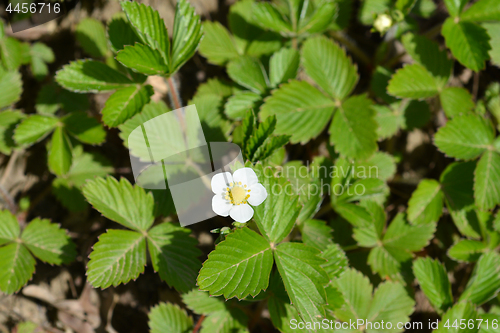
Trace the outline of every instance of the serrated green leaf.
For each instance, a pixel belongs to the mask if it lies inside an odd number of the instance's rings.
[[[249,57],[240,57],[230,62],[227,66],[227,71],[232,80],[252,91],[256,93],[260,94],[265,92],[268,86],[268,79],[264,69],[262,65],[259,61]]]
[[[471,5],[467,10],[460,15],[460,19],[475,22],[496,21],[500,21],[500,2],[493,0],[480,0]]]
[[[30,51],[31,56],[39,59],[47,63],[51,63],[55,61],[55,56],[51,48],[43,43],[37,42],[32,45]]]
[[[489,252],[482,255],[479,259],[475,267],[472,275],[464,291],[458,301],[469,301],[480,306],[496,296],[500,290],[500,254],[493,252]]]
[[[217,65],[221,65],[240,56],[231,36],[226,28],[218,22],[205,21],[203,24],[204,36],[200,44],[199,51],[203,56],[207,58],[209,62]]]
[[[330,142],[335,145],[335,151],[347,157],[363,159],[367,158],[373,154],[377,149],[377,136],[376,132],[377,128],[377,124],[374,118],[374,111],[371,107],[373,102],[364,95],[358,95],[348,99],[337,109],[330,127],[329,131],[331,135]]]
[[[208,292],[204,292],[199,290],[194,289],[182,295],[182,299],[184,303],[189,309],[198,314],[208,315],[214,312],[220,311],[224,311],[226,308],[223,298],[219,298],[210,296]]]
[[[151,7],[144,4],[140,4],[134,1],[122,1],[121,4],[123,10],[126,14],[129,21],[134,28],[136,33],[144,45],[145,43],[152,48],[158,50],[164,58],[166,64],[170,64],[171,59],[170,56],[170,42],[167,30],[164,22],[157,11]]]
[[[75,245],[67,234],[65,230],[60,228],[57,224],[51,223],[46,219],[34,218],[24,230],[21,237],[23,244],[32,252],[34,256],[43,261],[50,264],[60,265],[65,263],[69,263],[75,259],[77,253]]]
[[[361,273],[349,267],[344,273],[342,273],[338,279],[334,280],[333,284],[342,294],[345,300],[345,304],[334,313],[337,319],[344,322],[351,320],[355,321],[359,318],[366,318],[367,315],[370,309],[371,299],[373,288],[368,279]]]
[[[322,306],[326,304],[326,296],[324,287],[329,281],[328,276],[321,266],[325,261],[319,255],[319,251],[313,248],[300,243],[292,243],[288,242],[279,244],[274,251],[274,256],[278,270],[290,299],[304,321],[314,322],[321,321],[325,315],[324,310]]]
[[[448,256],[453,259],[457,261],[466,262],[476,262],[482,254],[487,247],[487,245],[482,242],[474,240],[460,240],[451,247],[448,251]]]
[[[141,41],[139,37],[130,23],[124,17],[118,16],[112,19],[107,26],[108,28],[108,37],[112,48],[115,53],[122,49],[127,45],[135,45],[135,43]]]
[[[453,302],[451,287],[445,267],[439,261],[428,258],[418,258],[413,264],[413,271],[418,281],[421,288],[435,309],[440,313],[445,312],[448,308],[452,306]]]
[[[87,183],[83,189],[83,194],[92,206],[106,217],[128,228],[139,231],[146,231],[152,224],[154,220],[153,212],[154,202],[152,195],[145,192],[144,189],[138,186],[132,186],[128,180],[121,178],[119,182],[114,177],[107,177],[105,178],[98,178]]]
[[[15,103],[20,99],[22,91],[22,85],[21,76],[18,72],[12,71],[6,71],[4,72],[0,71],[0,90],[2,93],[0,96],[0,109],[11,105]]]
[[[228,311],[218,311],[211,314],[203,321],[202,326],[200,333],[210,333],[214,332],[223,333],[249,333],[247,327],[247,323],[248,319],[245,313],[241,309],[233,308]]]
[[[134,231],[124,230],[115,230],[111,229],[99,237],[99,241],[94,245],[93,250],[89,257],[90,259],[87,266],[87,278],[89,283],[94,287],[106,288],[112,285],[116,286],[122,283],[126,283],[133,279],[136,279],[140,274],[144,272],[144,267],[146,263],[146,243],[144,235]]]
[[[1,60],[4,67],[9,71],[14,71],[18,69],[22,65],[23,61],[23,44],[15,38],[10,37],[0,39],[0,50]]]
[[[330,40],[324,37],[314,37],[306,40],[302,48],[302,63],[308,76],[309,76],[326,92],[334,98],[342,100],[346,98],[353,90],[358,80],[357,68],[347,56],[344,50],[339,46]]]
[[[285,192],[285,188],[290,183],[283,177],[275,178],[270,169],[264,168],[260,164],[255,167],[261,183],[268,193],[267,199],[260,205],[254,208],[255,213],[254,216],[255,221],[262,235],[270,242],[276,244],[283,240],[291,231],[300,212],[300,205],[298,204],[299,196]]]
[[[137,85],[118,90],[110,96],[106,102],[104,107],[101,112],[103,116],[102,120],[108,127],[115,127],[125,122],[139,112],[140,112],[144,105],[148,104],[152,95],[154,94],[153,88],[149,85],[141,86],[143,85]]]
[[[420,35],[415,35],[411,33],[407,33],[402,38],[402,42],[407,52],[410,54],[414,61],[425,67],[436,79],[438,88],[443,88],[445,84],[446,84],[451,73],[453,62],[447,58],[447,54],[445,50],[440,50],[438,44]]]
[[[69,182],[70,185],[80,187],[84,185],[88,179],[92,179],[96,177],[103,177],[113,172],[112,163],[104,157],[98,153],[94,152],[83,152],[81,146],[78,146],[81,148],[73,150],[73,162],[70,171],[65,175],[65,179]]]
[[[0,256],[3,260],[0,260],[0,290],[7,294],[11,294],[17,291],[28,282],[35,270],[35,260],[26,248],[20,243],[16,242],[2,247],[0,247]]]
[[[419,184],[417,188],[413,193],[408,203],[408,220],[414,225],[432,223],[436,223],[439,219],[442,213],[443,205],[443,194],[441,190],[441,185],[437,181],[429,179],[424,179]]]
[[[273,87],[279,86],[278,85],[296,77],[300,61],[300,54],[294,49],[287,48],[283,48],[272,55],[269,64],[269,77],[270,85]]]
[[[426,246],[432,238],[435,231],[436,225],[432,223],[414,226],[410,225],[405,222],[405,214],[399,213],[393,220],[388,227],[383,239],[383,243],[385,247],[395,248],[414,252],[419,251]]]
[[[441,105],[445,113],[449,118],[470,113],[474,108],[475,104],[470,93],[466,89],[458,87],[447,87],[441,91],[440,96]]]
[[[449,156],[461,159],[467,160],[475,158],[488,149],[493,142],[494,138],[493,128],[487,124],[487,122],[479,116],[475,115],[465,115],[463,116],[455,117],[444,126],[439,129],[434,138],[435,145],[443,152]]]
[[[55,78],[58,83],[65,88],[71,91],[78,92],[96,92],[113,90],[123,88],[133,84],[131,80],[121,73],[106,65],[100,62],[91,60],[79,60],[70,63],[57,72]]]
[[[359,178],[365,176],[371,178],[378,178],[385,181],[393,177],[396,171],[396,164],[395,160],[393,156],[387,153],[383,152],[376,152],[366,160],[356,161],[355,166],[359,172],[356,172],[356,174]]]
[[[240,91],[229,97],[224,107],[224,112],[229,118],[233,119],[238,120],[244,117],[246,112],[250,109],[253,109],[256,103],[261,100],[261,95],[250,91]]]
[[[196,278],[201,266],[200,261],[196,258],[202,254],[196,247],[197,240],[189,236],[190,232],[186,229],[176,227],[170,223],[163,223],[149,230],[147,241],[153,266],[163,280],[181,292],[187,292],[195,286]]]
[[[316,7],[314,12],[309,18],[300,20],[298,25],[299,33],[318,33],[326,30],[328,26],[331,22],[334,17],[338,14],[338,3],[331,1],[324,1]]]
[[[161,303],[152,308],[149,314],[149,320],[148,324],[150,328],[150,333],[162,333],[166,332],[177,333],[184,333],[189,331],[193,326],[193,321],[191,317],[177,305],[169,303]]]
[[[0,245],[1,245],[15,241],[19,237],[20,233],[20,229],[19,224],[16,218],[10,211],[6,210],[0,210],[0,221],[3,221],[0,225]]]
[[[146,45],[138,43],[132,46],[126,46],[118,52],[116,58],[120,63],[136,72],[148,75],[167,75],[169,72],[168,64],[166,64],[160,52]]]
[[[437,95],[439,92],[439,88],[436,81],[430,73],[420,64],[413,64],[411,65],[407,65],[397,71],[393,76],[389,82],[388,89],[389,94],[401,98],[423,99]]]
[[[327,225],[325,221],[310,219],[303,222],[299,227],[302,237],[302,241],[307,245],[315,248],[321,251],[325,250],[332,242],[332,229]]]
[[[71,144],[70,140],[63,127],[57,126],[52,136],[51,143],[48,155],[48,165],[51,172],[59,176],[66,174],[69,170],[72,162],[72,153]]]
[[[21,145],[31,145],[41,140],[47,136],[56,126],[58,122],[57,118],[53,117],[38,115],[34,115],[25,119],[15,130],[14,134],[14,138],[17,143]]]
[[[444,2],[447,8],[450,15],[454,17],[459,16],[468,0],[444,0]]]
[[[489,54],[491,63],[492,63],[498,67],[500,66],[500,22],[489,22],[487,23],[483,23],[482,26],[487,32],[490,37],[489,43],[491,47]]]
[[[65,130],[80,141],[84,143],[96,145],[104,142],[106,137],[106,132],[103,127],[97,119],[90,117],[84,112],[73,112],[66,116],[61,119],[64,125]]]
[[[186,0],[177,0],[174,22],[171,56],[171,73],[175,73],[182,65],[194,55],[203,35],[203,31],[199,15],[196,15],[194,7]]]
[[[320,256],[328,262],[322,265],[323,268],[326,272],[331,281],[332,280],[338,278],[348,267],[348,261],[346,256],[338,244],[332,243],[322,252]]]
[[[96,19],[90,18],[85,18],[79,22],[76,28],[76,37],[78,41],[86,53],[90,55],[95,58],[101,58],[105,57],[108,53],[108,44],[106,36],[106,31],[102,23]]]
[[[478,163],[475,171],[474,186],[474,195],[476,203],[481,209],[491,209],[500,203],[500,153],[494,151],[488,150],[481,158]]]
[[[445,39],[446,44],[458,61],[465,66],[477,72],[485,68],[485,61],[489,59],[488,51],[491,49],[489,42],[490,38],[484,28],[471,22],[463,21],[456,23],[450,18],[448,18],[443,25],[441,32]]]
[[[25,115],[19,111],[12,111],[8,110],[6,111],[0,112],[0,152],[6,155],[10,155],[12,149],[16,147],[16,144],[13,137],[15,128],[21,120],[25,118]]]
[[[319,135],[330,120],[335,103],[325,96],[318,90],[307,82],[303,81],[290,80],[289,82],[280,86],[280,88],[273,91],[271,96],[267,98],[261,108],[259,115],[261,121],[271,115],[276,115],[277,119],[277,124],[275,134],[292,135],[290,140],[293,144],[299,142],[304,143]]]
[[[274,4],[268,3],[256,3],[253,7],[253,13],[255,20],[255,22],[265,29],[270,30],[286,35],[292,31],[292,28],[289,22],[285,21],[283,17]]]
[[[217,245],[214,251],[210,253],[199,274],[197,281],[200,289],[209,291],[211,295],[217,296],[222,294],[226,298],[238,297],[240,299],[251,295],[254,297],[268,287],[269,277],[273,262],[270,244],[260,235],[248,228],[242,228],[228,235],[225,240]]]
[[[466,325],[464,329],[463,326],[459,324],[462,320],[466,322],[471,320],[475,323],[479,316],[476,309],[474,305],[469,302],[459,302],[446,312],[439,323],[439,328],[434,332],[439,333],[477,333],[479,325],[473,325],[473,329]],[[446,323],[449,327],[443,327]],[[454,323],[458,323],[454,327]]]

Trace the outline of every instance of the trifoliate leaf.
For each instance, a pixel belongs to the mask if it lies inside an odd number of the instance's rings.
[[[48,157],[48,165],[51,172],[59,176],[66,174],[69,170],[72,162],[72,154],[71,143],[67,134],[62,127],[58,126],[53,133]]]
[[[448,156],[467,160],[475,158],[488,149],[493,142],[494,136],[493,128],[482,118],[476,115],[465,115],[463,116],[455,117],[444,126],[439,129],[434,138],[435,145]]]
[[[223,298],[219,297],[220,298],[210,296],[208,292],[204,292],[196,289],[194,289],[182,295],[182,299],[184,303],[189,309],[198,314],[207,315],[219,311],[224,311],[226,308],[226,306]]]
[[[229,118],[237,120],[243,118],[248,110],[253,109],[256,103],[261,100],[261,95],[250,91],[240,91],[229,97],[224,107],[224,112]]]
[[[300,196],[284,192],[289,183],[285,177],[274,177],[271,170],[267,168],[263,168],[261,164],[255,166],[260,183],[266,188],[268,196],[266,200],[261,204],[254,208],[255,213],[254,218],[261,233],[268,241],[275,244],[280,242],[290,233],[299,214],[301,208],[298,202]]]
[[[90,259],[87,266],[87,278],[89,283],[96,288],[106,288],[112,285],[116,286],[122,283],[126,283],[133,279],[136,279],[140,274],[144,272],[144,267],[146,263],[146,243],[144,235],[135,231],[123,230],[114,230],[112,229],[101,235],[98,242],[94,245],[93,250],[89,257]]]
[[[262,3],[258,2],[252,7],[255,20],[255,22],[265,29],[280,33],[284,35],[291,32],[292,28],[290,24],[286,21],[278,10],[273,4],[269,3]]]
[[[357,68],[347,56],[344,50],[332,41],[324,37],[316,37],[305,40],[302,49],[302,63],[308,76],[309,76],[326,92],[336,99],[343,100],[352,92],[358,80]]]
[[[124,1],[120,3],[124,12],[125,12],[129,21],[134,28],[136,33],[144,45],[145,43],[152,48],[158,50],[163,57],[166,64],[170,64],[170,42],[167,30],[164,22],[157,11],[151,7],[144,4],[140,4],[134,1]]]
[[[65,128],[68,132],[70,134],[76,138],[81,142],[94,145],[103,143],[106,137],[106,133],[103,127],[97,119],[90,117],[84,112],[73,112],[66,116],[61,119],[65,126]]]
[[[337,109],[330,127],[329,131],[331,135],[330,142],[335,145],[336,152],[348,157],[359,159],[369,158],[377,149],[377,124],[374,118],[375,112],[371,107],[373,102],[364,95],[352,96],[347,100]]]
[[[493,0],[480,0],[471,5],[467,10],[460,15],[460,19],[463,20],[475,22],[496,21],[500,21],[500,2]]]
[[[474,109],[475,105],[472,99],[471,95],[466,89],[458,87],[447,87],[441,91],[440,96],[441,105],[446,115],[450,118],[452,118],[456,116],[468,114]]]
[[[112,19],[107,26],[108,26],[108,35],[111,46],[114,52],[121,50],[127,45],[135,45],[135,43],[141,41],[131,24],[127,21],[125,17],[117,16]]]
[[[178,0],[176,6],[172,42],[170,73],[174,73],[188,60],[194,55],[203,35],[203,31],[199,15],[196,15],[194,7],[186,0]]]
[[[3,260],[0,260],[0,290],[7,294],[11,294],[17,291],[28,282],[35,270],[35,260],[25,246],[20,243],[16,242],[0,248],[0,256]]]
[[[265,92],[269,83],[269,81],[262,65],[259,61],[249,57],[240,57],[235,60],[231,61],[227,66],[227,71],[232,80],[254,92],[260,94]]]
[[[269,64],[269,77],[270,85],[273,87],[279,86],[278,85],[296,77],[300,61],[300,56],[298,52],[294,49],[287,48],[283,48],[272,55]]]
[[[196,247],[197,240],[189,236],[190,230],[177,227],[170,223],[163,223],[151,229],[148,233],[147,239],[150,255],[155,271],[159,272],[160,277],[170,285],[174,287],[181,292],[187,292],[195,286],[196,278],[201,266],[200,261],[196,258],[202,254]]]
[[[315,248],[323,252],[332,242],[332,229],[327,225],[325,221],[312,219],[310,219],[303,222],[299,227],[300,231],[302,235],[302,241],[307,245]]]
[[[121,178],[119,182],[113,177],[99,178],[87,183],[83,190],[83,194],[92,206],[106,217],[131,229],[139,231],[146,231],[152,224],[154,220],[153,212],[154,202],[152,195],[145,192],[144,189],[138,186],[132,186],[126,178]]]
[[[440,313],[445,312],[448,308],[452,306],[453,302],[451,287],[445,267],[439,261],[428,258],[418,258],[413,264],[413,271],[419,283],[420,287],[435,309]]]
[[[439,328],[434,332],[438,333],[475,333],[479,330],[479,326],[473,325],[473,327],[460,325],[459,322],[466,323],[470,321],[475,323],[479,316],[476,309],[474,305],[469,302],[463,302],[457,303],[450,309],[446,312],[439,323]]]
[[[149,85],[141,86],[143,85],[137,85],[118,90],[110,96],[106,102],[104,107],[101,112],[103,116],[102,119],[105,124],[110,127],[115,127],[123,123],[142,110],[143,106],[149,103],[151,97],[154,93],[153,88]]]
[[[132,46],[126,46],[118,52],[116,58],[120,63],[136,72],[148,75],[167,75],[169,72],[168,64],[166,64],[160,52],[146,45],[138,43]]]
[[[105,57],[108,53],[108,44],[106,36],[106,31],[102,23],[96,19],[90,18],[85,18],[79,22],[76,28],[76,37],[78,41],[86,53],[90,55],[95,58],[101,58]]]
[[[452,53],[460,63],[476,72],[477,72],[485,68],[485,61],[489,59],[488,52],[491,48],[489,44],[490,37],[488,35],[486,30],[480,26],[470,22],[462,21],[455,23],[452,18],[448,18],[443,25],[442,30],[442,35],[444,36],[447,47],[451,50]]]
[[[439,88],[435,79],[421,64],[413,64],[411,65],[407,65],[397,71],[389,82],[388,89],[389,94],[401,98],[406,98],[419,99],[431,97],[437,95],[439,91]]]
[[[22,85],[21,76],[18,72],[12,71],[0,71],[0,91],[2,91],[2,94],[0,94],[0,109],[11,105],[15,103],[20,99],[22,91]]]
[[[482,242],[474,240],[461,240],[454,244],[448,251],[448,256],[453,259],[457,261],[464,262],[476,262],[486,249],[487,245]]]
[[[113,90],[123,88],[133,84],[131,80],[121,73],[106,65],[100,62],[91,60],[79,60],[70,63],[57,72],[55,77],[57,82],[63,87],[71,91],[78,92],[96,92]]]
[[[440,50],[438,44],[420,35],[415,35],[411,33],[408,33],[403,36],[402,41],[406,51],[410,54],[414,61],[422,65],[436,78],[437,84],[440,89],[446,84],[451,73],[453,62],[448,58],[445,50]]]
[[[56,126],[58,122],[57,118],[53,117],[38,115],[34,115],[27,118],[15,129],[14,138],[16,142],[20,145],[31,145],[41,140],[47,136]]]
[[[34,218],[23,231],[21,239],[24,245],[32,252],[34,256],[43,261],[50,264],[60,265],[64,263],[70,263],[76,256],[75,244],[71,240],[64,229],[59,228],[59,226],[45,219]]]
[[[2,222],[0,225],[0,245],[1,245],[15,241],[19,237],[20,233],[20,229],[19,224],[16,218],[10,211],[6,210],[0,210],[0,219]]]
[[[218,22],[205,21],[203,24],[204,36],[200,44],[199,51],[203,56],[207,58],[209,62],[217,65],[221,65],[240,56],[234,44],[232,37],[224,26]]]
[[[326,303],[326,296],[324,287],[329,281],[328,275],[321,266],[326,261],[319,257],[319,251],[313,248],[300,243],[294,243],[286,242],[278,245],[274,251],[274,256],[278,270],[290,299],[304,321],[309,322],[321,321],[325,315],[323,307]]]
[[[448,10],[449,14],[453,17],[459,16],[468,0],[444,0],[444,2]]]
[[[442,213],[443,205],[443,194],[441,190],[441,186],[437,181],[429,179],[424,179],[419,184],[417,188],[413,193],[408,203],[408,220],[414,225],[432,223],[436,223],[439,219]]]
[[[500,153],[489,150],[480,158],[475,171],[474,186],[474,195],[476,203],[481,209],[492,209],[498,204],[500,204]]]
[[[289,82],[282,85],[277,89],[273,91],[271,96],[267,98],[261,108],[259,115],[261,121],[271,115],[276,115],[277,119],[277,124],[275,134],[292,135],[290,140],[293,144],[299,142],[304,143],[319,135],[325,127],[330,119],[335,105],[333,101],[328,98],[317,89],[305,81],[290,80]]]
[[[192,318],[188,316],[184,310],[180,309],[178,305],[167,303],[160,303],[160,304],[152,308],[149,314],[149,320],[148,324],[150,328],[150,333],[162,333],[166,332],[177,333],[184,333],[189,331],[193,326],[193,322]]]
[[[251,295],[254,297],[268,287],[269,277],[273,262],[270,244],[260,235],[248,228],[242,228],[228,235],[225,240],[220,243],[216,246],[215,250],[210,253],[199,274],[197,281],[200,289],[209,291],[212,296],[222,295],[226,298],[238,297],[240,299]]]
[[[489,252],[482,255],[475,266],[473,273],[464,291],[458,301],[469,301],[479,306],[485,303],[496,296],[500,290],[500,255],[495,252]]]
[[[13,137],[15,128],[21,120],[25,118],[25,115],[19,111],[12,111],[8,110],[6,111],[0,112],[0,152],[6,155],[10,155],[12,149],[16,147],[16,144]]]

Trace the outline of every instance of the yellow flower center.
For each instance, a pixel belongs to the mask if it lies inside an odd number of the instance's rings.
[[[224,196],[226,200],[229,200],[231,204],[236,205],[245,204],[247,203],[247,199],[250,197],[249,190],[246,189],[247,185],[243,185],[240,181],[239,183],[230,183],[229,186],[231,187],[227,187],[226,191]]]

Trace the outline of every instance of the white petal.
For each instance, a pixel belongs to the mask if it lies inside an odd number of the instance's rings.
[[[239,183],[237,182],[241,182],[243,186],[244,185],[251,186],[258,183],[258,178],[256,174],[253,169],[249,168],[243,168],[236,170],[233,175],[234,182]]]
[[[258,183],[250,187],[250,197],[246,200],[253,206],[257,206],[259,205],[267,198],[268,194],[266,189],[262,184]]]
[[[212,200],[212,208],[214,212],[218,215],[226,217],[227,216],[228,216],[230,211],[233,206],[233,205],[229,203],[229,201],[225,199],[220,195],[215,195]]]
[[[247,204],[239,204],[241,205],[236,205],[231,207],[230,213],[230,217],[234,219],[236,221],[242,223],[249,221],[252,217],[254,213],[254,210]]]
[[[217,194],[221,194],[225,192],[227,187],[229,183],[233,182],[233,178],[229,172],[222,172],[224,173],[219,173],[213,176],[211,182],[211,186],[213,193]]]

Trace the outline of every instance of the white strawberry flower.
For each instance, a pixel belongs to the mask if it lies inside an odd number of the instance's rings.
[[[261,204],[267,197],[267,192],[264,186],[258,182],[258,178],[255,172],[250,168],[242,168],[235,171],[233,175],[229,172],[225,172],[214,175],[211,181],[211,187],[214,194],[212,201],[212,208],[215,213],[223,217],[229,216],[236,221],[243,223],[248,221],[252,218],[254,211],[250,205],[257,206]]]

